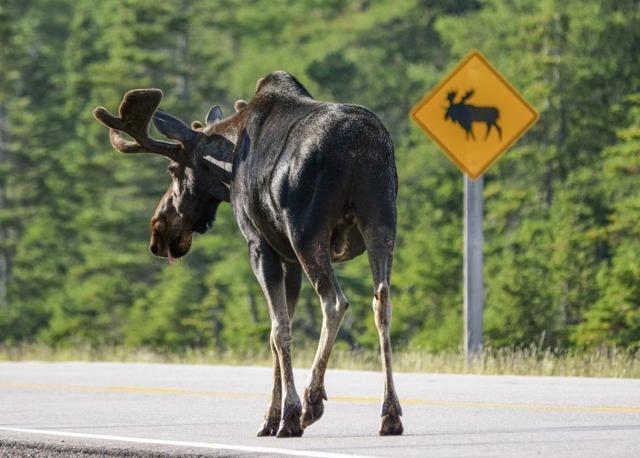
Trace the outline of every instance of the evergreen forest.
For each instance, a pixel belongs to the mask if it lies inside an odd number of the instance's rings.
[[[173,352],[199,348],[240,351],[268,350],[270,320],[262,292],[250,269],[246,246],[227,203],[221,206],[213,230],[196,238],[190,256],[172,265],[148,253],[149,219],[170,182],[164,158],[148,155],[122,155],[110,147],[107,130],[92,118],[92,109],[100,104],[115,112],[125,90],[152,86],[164,90],[163,108],[186,120],[201,120],[214,103],[230,115],[235,100],[252,98],[258,78],[277,69],[294,74],[318,100],[363,104],[377,113],[393,135],[399,176],[398,233],[392,281],[394,347],[455,352],[462,346],[463,180],[461,172],[409,118],[409,110],[472,49],[479,49],[540,113],[540,121],[485,174],[485,342],[495,348],[535,345],[546,348],[579,349],[640,346],[640,4],[639,0],[255,0],[1,0],[0,5],[0,343],[8,346],[32,343],[55,346],[149,348]],[[377,349],[378,338],[371,309],[372,283],[366,255],[335,268],[351,305],[336,344],[343,349]],[[306,279],[293,323],[295,344],[316,345],[322,316],[318,299]]]

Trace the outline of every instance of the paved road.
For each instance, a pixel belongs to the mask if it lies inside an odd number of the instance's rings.
[[[312,456],[334,458],[350,456],[481,457],[640,457],[640,380],[410,374],[397,374],[396,385],[404,407],[405,436],[399,437],[378,437],[379,399],[383,383],[379,372],[328,371],[326,385],[329,398],[323,419],[309,428],[302,439],[255,438],[270,393],[270,368],[243,367],[98,363],[0,363],[0,456],[24,455],[129,456]],[[295,371],[298,390],[303,388],[307,370]]]

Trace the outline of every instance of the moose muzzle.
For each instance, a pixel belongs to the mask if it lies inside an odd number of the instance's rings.
[[[159,257],[166,258],[171,262],[186,255],[190,249],[192,240],[192,235],[190,231],[175,230],[168,225],[164,218],[158,218],[154,217],[151,221],[151,234],[149,248],[152,254]]]

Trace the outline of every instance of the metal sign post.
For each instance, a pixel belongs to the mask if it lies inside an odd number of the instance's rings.
[[[479,355],[482,349],[483,327],[484,288],[483,275],[483,176],[475,181],[464,175],[464,279],[464,344],[464,356],[468,365]]]

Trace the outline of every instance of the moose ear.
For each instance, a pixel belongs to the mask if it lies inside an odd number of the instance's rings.
[[[223,113],[221,109],[218,105],[214,105],[209,111],[206,116],[206,124],[209,125],[214,123],[224,118],[224,117]]]
[[[185,146],[195,141],[199,134],[181,121],[168,113],[161,110],[157,110],[153,117],[154,124],[161,133],[167,137],[178,141]]]
[[[239,99],[235,101],[234,106],[235,111],[238,112],[245,108],[248,104],[245,100],[241,99]]]

